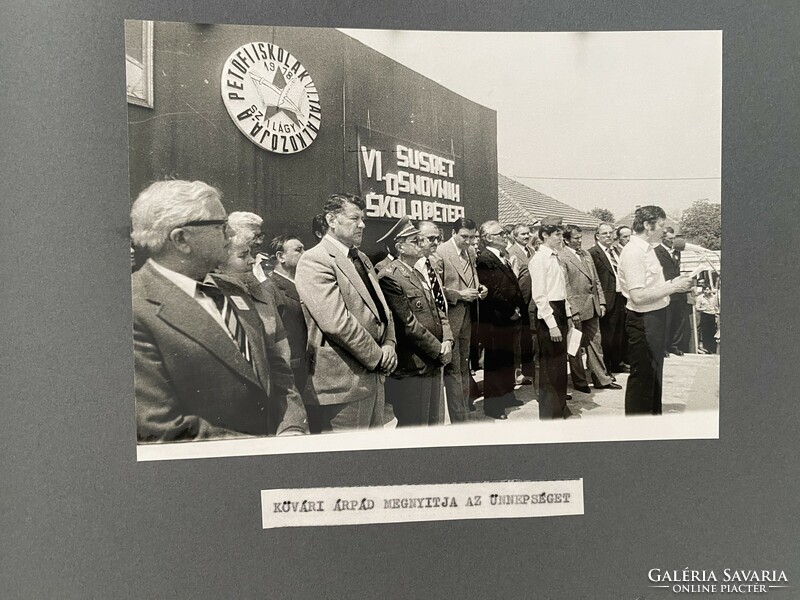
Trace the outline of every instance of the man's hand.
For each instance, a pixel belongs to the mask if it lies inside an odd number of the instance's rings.
[[[580,314],[578,313],[574,313],[571,318],[571,322],[574,327],[579,328],[581,324]]]
[[[472,302],[479,298],[479,291],[473,288],[466,288],[466,289],[458,291],[461,300],[467,302]]]
[[[692,278],[688,275],[682,275],[670,281],[673,288],[673,293],[687,292],[692,286]]]
[[[515,307],[514,313],[511,317],[510,320],[513,322],[519,320],[521,317],[521,312],[519,308],[520,307]]]
[[[602,318],[606,313],[606,307],[605,305],[601,305],[599,309],[599,317]]]
[[[562,337],[560,329],[558,327],[554,327],[549,329],[549,332],[551,340],[552,341],[557,343],[562,341]]]
[[[487,287],[483,285],[479,285],[478,292],[479,290],[479,299],[481,300],[485,300],[488,294],[488,289]]]
[[[381,347],[382,356],[377,368],[382,373],[388,376],[397,368],[397,357],[395,348],[392,344],[388,344]]]
[[[440,353],[440,362],[444,365],[448,365],[452,360],[452,353],[453,341],[446,341],[442,343],[442,349]]]

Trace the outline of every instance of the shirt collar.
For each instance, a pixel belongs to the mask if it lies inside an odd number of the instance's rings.
[[[641,250],[645,252],[653,250],[653,247],[646,241],[640,237],[635,235],[632,235],[628,243],[634,243],[635,247],[637,247]]]
[[[148,258],[147,262],[157,271],[173,283],[190,296],[194,297],[196,293],[197,281],[187,276],[167,268],[161,265],[151,258]]]
[[[295,281],[286,275],[276,270],[271,271],[275,276],[279,276],[293,283]]]
[[[337,251],[338,252],[346,257],[349,255],[350,248],[346,246],[340,241],[335,238],[330,234],[326,234],[325,238],[332,242]]]

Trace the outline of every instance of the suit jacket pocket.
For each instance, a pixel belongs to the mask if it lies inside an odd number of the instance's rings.
[[[338,347],[327,344],[316,349],[313,378],[316,392],[329,394],[346,392],[352,389],[356,374],[366,370],[353,359],[347,359],[345,351]]]

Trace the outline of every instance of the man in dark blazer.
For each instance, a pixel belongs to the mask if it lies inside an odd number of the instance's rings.
[[[525,224],[518,224],[513,227],[512,234],[513,239],[506,249],[512,259],[512,267],[518,280],[526,307],[528,307],[532,297],[531,290],[529,269],[528,265],[534,253],[529,247],[529,242],[532,236],[530,227]],[[529,310],[524,310],[522,319],[518,322],[515,337],[515,378],[517,384],[532,385],[535,380],[534,351]]]
[[[218,439],[306,432],[305,412],[292,382],[287,346],[279,347],[282,330],[266,331],[254,304],[242,287],[223,278],[208,277],[210,273],[227,259],[226,216],[218,190],[202,182],[164,181],[151,184],[134,202],[131,213],[133,242],[150,253],[148,262],[132,276],[137,437],[141,443]]]
[[[298,262],[295,283],[301,301],[306,311],[309,345],[315,352],[310,374],[315,403],[319,406],[323,431],[333,431],[382,427],[384,410],[384,378],[392,373],[397,366],[394,323],[370,261],[357,247],[361,244],[364,225],[364,203],[358,196],[333,193],[323,207],[329,230],[318,245],[305,252]]]
[[[682,348],[688,343],[688,322],[689,310],[686,293],[675,293],[670,296],[665,329],[665,343],[664,354],[667,358],[671,353],[681,357],[684,353]],[[654,248],[657,257],[662,267],[664,279],[668,282],[680,276],[680,251],[674,248],[675,234],[673,227],[666,226],[663,231],[661,243]]]
[[[581,333],[581,348],[586,351],[588,371],[596,389],[622,389],[611,378],[606,369],[603,357],[600,339],[599,318],[605,314],[605,297],[595,269],[593,260],[582,250],[582,230],[577,226],[569,224],[563,234],[564,246],[558,254],[559,260],[564,268],[567,296],[572,313],[573,324]],[[570,356],[569,361],[574,389],[586,393],[591,392],[580,352],[575,356]]]
[[[437,275],[424,251],[432,246],[410,222],[407,217],[403,217],[390,231],[389,237],[395,242],[391,253],[398,256],[379,273],[380,284],[394,319],[397,341],[398,368],[386,381],[386,399],[393,407],[399,426],[424,426],[441,423],[440,406],[442,387],[441,369],[452,357],[452,336],[446,314],[446,304]]]
[[[516,325],[521,319],[525,306],[521,290],[506,253],[506,234],[498,221],[487,221],[480,226],[482,248],[477,257],[476,267],[480,281],[488,290],[485,298],[479,301],[479,323],[484,350],[484,413],[490,417],[503,420],[507,418],[505,411],[506,407],[523,405],[514,396],[515,379],[514,358],[514,336]]]
[[[601,345],[606,366],[610,373],[626,372],[628,368],[624,365],[627,343],[627,337],[625,333],[625,300],[618,277],[618,267],[619,255],[614,244],[614,226],[609,223],[601,223],[598,227],[596,235],[596,244],[588,250],[589,254],[594,262],[596,273],[602,287],[606,306],[605,313],[600,318]]]
[[[279,310],[291,349],[291,363],[297,389],[303,395],[306,388],[309,364],[308,341],[308,334],[300,299],[295,283],[297,265],[305,250],[302,242],[297,237],[289,235],[279,235],[272,240],[269,246],[271,255],[275,257],[275,265],[269,279],[271,284],[280,295],[281,300]]]

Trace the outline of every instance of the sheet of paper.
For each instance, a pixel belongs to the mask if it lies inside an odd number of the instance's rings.
[[[580,347],[581,337],[582,339],[582,332],[575,328],[569,330],[567,342],[567,351],[570,356],[576,356]]]

